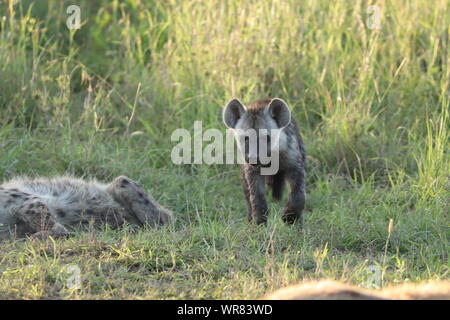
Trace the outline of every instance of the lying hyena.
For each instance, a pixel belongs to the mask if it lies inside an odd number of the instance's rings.
[[[406,300],[450,300],[450,281],[433,281],[425,283],[412,284],[408,283],[382,289],[383,290],[368,290],[332,280],[321,280],[319,281],[309,281],[295,285],[280,289],[263,297],[264,300],[379,300],[383,299]]]
[[[233,129],[238,145],[244,156],[244,162],[241,168],[241,182],[247,202],[249,221],[255,221],[258,225],[267,221],[268,207],[265,199],[264,188],[266,183],[271,187],[273,198],[279,200],[282,196],[283,187],[286,179],[290,187],[289,199],[285,207],[283,220],[288,223],[292,223],[298,220],[302,223],[302,212],[304,208],[306,199],[305,186],[305,176],[306,154],[303,142],[296,125],[292,117],[288,106],[282,99],[264,99],[256,101],[246,107],[237,99],[231,100],[224,109],[223,120],[227,127]],[[268,175],[262,171],[273,165],[273,161],[277,161],[277,171],[269,171]],[[249,139],[250,132],[255,132],[256,139]],[[261,161],[265,153],[269,161],[265,163]]]
[[[133,225],[148,225],[152,226],[167,224],[172,217],[172,213],[160,205],[143,189],[137,183],[124,176],[116,178],[111,184],[105,184],[94,181],[86,181],[70,177],[44,178],[29,179],[25,178],[17,178],[0,185],[0,240],[11,236],[21,238],[28,236],[43,237],[50,235],[55,237],[67,235],[70,231],[106,225],[112,228],[118,228],[126,222]]]

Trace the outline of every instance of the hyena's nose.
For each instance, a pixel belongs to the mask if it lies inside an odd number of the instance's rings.
[[[257,156],[247,155],[246,154],[246,159],[245,159],[248,164],[253,165],[255,166],[260,164],[260,161],[258,157]]]

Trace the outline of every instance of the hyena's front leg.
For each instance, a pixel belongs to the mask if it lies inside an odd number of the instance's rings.
[[[108,187],[108,190],[112,195],[114,199],[127,209],[128,213],[136,215],[129,222],[133,223],[146,224],[153,226],[167,224],[172,219],[172,213],[167,209],[158,204],[149,194],[134,181],[124,176],[120,176],[113,181]]]
[[[252,216],[254,221],[258,224],[266,223],[267,219],[268,212],[268,208],[264,193],[265,181],[265,176],[261,176],[257,169],[250,168],[246,168],[246,174],[245,172],[249,193],[250,203],[252,210]]]
[[[297,221],[299,221],[301,225],[303,222],[302,212],[304,208],[305,204],[306,197],[305,186],[305,174],[303,169],[297,170],[286,175],[288,183],[290,187],[290,192],[288,201],[285,207],[284,212],[283,221],[291,224]]]
[[[251,222],[253,219],[253,212],[250,197],[250,191],[246,176],[245,171],[244,169],[241,169],[241,172],[240,177],[241,183],[245,197],[246,201],[248,217],[248,221]]]
[[[37,198],[32,198],[32,199],[25,201],[18,211],[16,217],[16,225],[15,225],[17,236],[21,237],[26,236],[31,236],[37,238],[45,238],[49,236],[56,237],[68,236],[66,228],[56,221],[53,215],[52,215],[49,207]]]

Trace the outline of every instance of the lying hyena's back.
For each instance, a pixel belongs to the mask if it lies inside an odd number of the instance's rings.
[[[160,205],[132,180],[125,177],[119,177],[109,184],[104,184],[94,180],[87,181],[67,176],[53,178],[17,178],[0,185],[0,238],[12,232],[18,237],[29,235],[45,230],[50,230],[56,232],[62,232],[79,227],[98,226],[102,224],[106,224],[112,227],[119,227],[125,222],[139,225],[148,224],[165,224],[171,218],[171,212]]]
[[[31,198],[37,198],[43,201],[45,204],[58,211],[56,213],[62,222],[66,223],[70,223],[72,218],[70,213],[74,213],[96,207],[103,208],[108,208],[116,204],[111,195],[106,191],[107,185],[94,180],[88,181],[68,176],[49,178],[37,178],[31,179],[24,177],[16,178],[7,182],[0,186],[4,190],[0,190],[14,197],[14,193],[18,193],[15,202],[19,203]]]
[[[90,220],[88,216],[107,210],[114,210],[118,211],[122,210],[106,190],[106,185],[93,181],[86,182],[82,180],[66,176],[51,179],[42,178],[30,179],[25,177],[17,178],[0,185],[0,233],[14,232],[18,237],[22,237],[27,234],[32,234],[34,230],[31,221],[33,214],[42,216],[42,211],[46,210],[49,216],[53,218],[60,225],[56,225],[63,231],[66,227],[75,226],[78,224],[88,224]],[[42,227],[35,225],[36,229],[44,229],[48,223],[48,218],[42,217]]]
[[[98,199],[102,203],[113,202],[112,198],[105,190],[107,186],[94,180],[90,181],[85,181],[80,179],[67,176],[53,178],[39,178],[31,179],[24,177],[16,178],[0,185],[2,191],[8,193],[14,197],[14,193],[20,193],[15,197],[17,201],[24,200],[30,197],[37,197],[43,200],[48,204],[58,208],[75,209],[81,209],[84,202],[88,206],[94,199]]]

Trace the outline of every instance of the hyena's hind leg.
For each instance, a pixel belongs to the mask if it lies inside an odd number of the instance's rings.
[[[268,176],[266,176],[266,182],[269,187],[272,191],[272,198],[277,201],[281,200],[283,195],[284,188],[285,182],[285,175],[283,171],[279,171],[276,175]]]
[[[68,236],[66,228],[56,221],[54,217],[51,213],[50,208],[39,199],[34,197],[28,200],[26,200],[16,213],[16,219],[13,232],[14,231],[17,237],[31,236],[37,238],[45,238],[49,236],[56,237]]]
[[[136,217],[139,224],[146,224],[152,226],[168,224],[172,219],[173,215],[171,211],[163,207],[159,204],[142,188],[134,181],[124,176],[117,177],[108,187],[106,191],[110,192],[114,199],[127,209],[130,214],[134,215],[129,222],[136,223]]]

